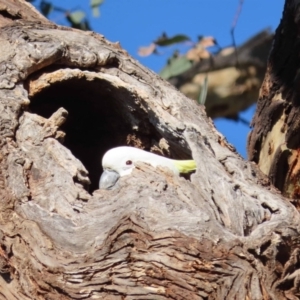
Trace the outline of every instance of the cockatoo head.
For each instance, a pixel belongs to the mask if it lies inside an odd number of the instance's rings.
[[[108,189],[112,188],[120,177],[130,174],[135,167],[134,163],[137,161],[143,161],[144,151],[136,148],[123,146],[125,147],[120,147],[114,148],[106,152],[103,157],[102,162],[103,172],[100,179],[99,186],[101,188]]]
[[[105,153],[102,160],[102,166],[104,170],[113,170],[117,172],[121,177],[127,175],[131,173],[134,166],[133,162],[137,160],[140,153],[140,150],[135,148],[129,147],[124,147],[119,147],[112,149]]]

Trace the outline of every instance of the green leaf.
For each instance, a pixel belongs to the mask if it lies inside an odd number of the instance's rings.
[[[182,57],[172,57],[169,61],[167,65],[162,69],[160,73],[159,73],[162,78],[167,79],[178,75],[181,74],[191,68],[192,64],[192,62],[188,60],[185,56],[180,56]]]
[[[92,12],[94,17],[99,17],[100,15],[100,11],[99,6],[105,1],[103,0],[91,0],[90,3],[91,9],[92,7]]]
[[[82,23],[85,17],[85,13],[83,11],[79,10],[72,13],[69,13],[67,17],[70,22],[75,25],[78,25]]]
[[[174,36],[170,38],[164,33],[164,34],[155,41],[154,42],[156,45],[161,46],[167,46],[184,42],[184,41],[188,41],[191,39],[188,36],[179,34]]]
[[[93,7],[92,9],[92,13],[94,17],[99,17],[100,16],[100,12],[99,7]]]
[[[81,23],[80,24],[78,28],[82,30],[92,30],[89,24],[88,20],[85,20]]]
[[[42,13],[46,18],[53,9],[53,5],[50,2],[42,1],[41,1],[40,5],[40,9]]]
[[[206,73],[206,76],[205,76],[203,84],[202,84],[198,99],[198,103],[201,105],[204,105],[206,101],[208,86],[208,77]]]
[[[105,0],[92,0],[90,1],[90,5],[93,9],[93,7],[97,7],[101,5],[104,1]]]

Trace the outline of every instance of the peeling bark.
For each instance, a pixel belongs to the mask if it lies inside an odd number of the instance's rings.
[[[0,299],[260,299],[294,299],[299,291],[299,214],[293,205],[285,200],[253,163],[245,162],[215,129],[203,108],[181,94],[172,86],[138,63],[116,44],[110,43],[98,34],[69,29],[44,22],[42,16],[39,24],[24,16],[21,24],[3,13],[1,18],[8,18],[0,32],[0,117],[0,136],[1,140],[0,163],[1,204],[0,209]],[[127,144],[136,146],[176,158],[195,158],[198,170],[189,179],[176,176],[166,169],[139,163],[132,174],[121,179],[114,190],[97,190],[97,182],[102,171],[100,164],[102,154],[111,147]],[[14,5],[27,5],[21,0],[17,0]]]
[[[261,90],[256,113],[252,123],[254,128],[249,137],[248,148],[249,159],[257,162],[263,172],[268,175],[275,186],[282,191],[284,195],[292,199],[299,199],[300,195],[299,184],[299,177],[300,173],[299,162],[299,152],[300,144],[299,131],[300,127],[299,118],[299,89],[298,85],[299,79],[298,72],[300,64],[299,53],[300,49],[299,42],[299,10],[297,1],[286,1],[282,20],[276,31],[272,50],[269,59],[267,72]],[[298,200],[293,200],[298,208]]]

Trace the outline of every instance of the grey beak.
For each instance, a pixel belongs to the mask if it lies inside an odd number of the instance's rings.
[[[99,184],[99,188],[102,189],[110,189],[115,185],[118,180],[120,176],[116,171],[110,170],[104,170],[100,178]]]

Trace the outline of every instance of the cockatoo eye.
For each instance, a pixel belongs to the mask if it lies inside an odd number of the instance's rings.
[[[129,161],[126,161],[126,165],[132,165],[132,161],[131,160],[127,160]]]

